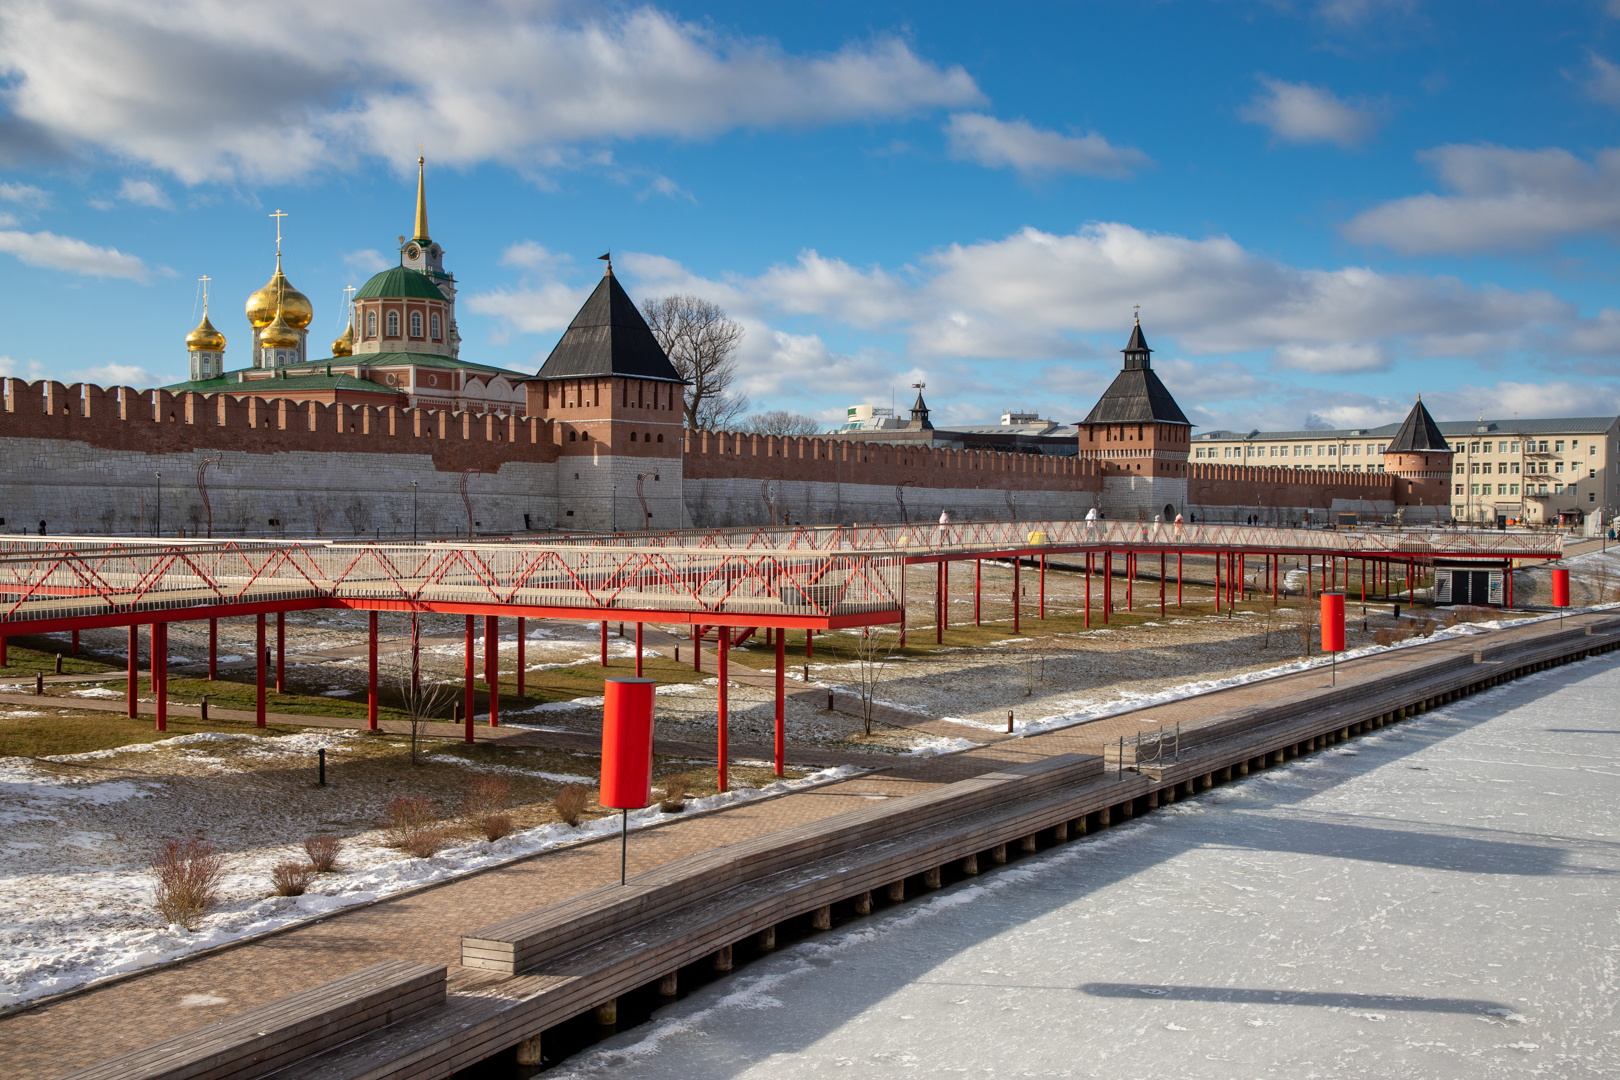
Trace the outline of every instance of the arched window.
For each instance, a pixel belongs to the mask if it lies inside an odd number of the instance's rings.
[[[374,339],[377,335],[377,312],[373,310],[368,312],[366,318],[366,336]]]
[[[664,441],[662,433],[657,436],[657,442],[661,443]]]
[[[637,434],[631,431],[630,440],[633,443],[637,441]]]
[[[400,336],[400,326],[399,313],[396,311],[389,311],[386,317],[386,336],[396,338]]]
[[[569,434],[569,442],[577,441],[577,433],[571,431]]]
[[[412,312],[410,316],[410,337],[420,339],[423,335],[423,322],[421,312]]]
[[[432,338],[435,340],[441,340],[441,330],[440,315],[435,312],[431,317],[431,322]]]

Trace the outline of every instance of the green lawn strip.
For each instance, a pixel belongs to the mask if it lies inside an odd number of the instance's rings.
[[[0,679],[31,679],[40,672],[50,675],[55,673],[56,650],[48,651],[19,646],[13,638],[7,644],[7,665],[0,668]],[[96,674],[122,670],[121,666],[99,662],[62,651],[62,674]]]
[[[304,729],[287,726],[268,726],[263,729],[249,729],[238,723],[212,721],[206,725],[192,718],[170,717],[168,732],[156,732],[150,717],[132,719],[105,713],[63,716],[15,717],[0,712],[0,756],[39,757],[83,753],[139,743],[148,743],[197,732],[252,733],[262,735],[288,735]]]

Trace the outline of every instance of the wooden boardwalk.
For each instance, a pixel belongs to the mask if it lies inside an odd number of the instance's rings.
[[[84,990],[0,1018],[0,1049],[10,1077],[45,1080],[160,1041],[386,960],[446,965],[452,999],[463,989],[487,992],[492,974],[461,967],[463,934],[618,880],[618,844],[589,842],[505,865]],[[874,798],[897,797],[1067,754],[1097,754],[1124,735],[1197,720],[1325,688],[1330,674],[1322,669],[1256,682],[1048,733],[997,741],[955,754],[899,764],[859,778],[662,823],[631,838],[630,873],[638,874],[716,849],[872,807]],[[1528,647],[1557,630],[1545,623],[1409,647],[1339,666],[1339,680],[1394,685],[1408,671],[1489,648]],[[1190,761],[1181,775],[1132,777],[1115,789],[1134,799],[1157,783],[1193,784],[1199,764]],[[180,1008],[187,994],[222,998],[217,1006]],[[1612,622],[1609,616],[1573,616],[1565,629]],[[1578,642],[1558,647],[1574,655]],[[1329,716],[1318,727],[1338,723]]]

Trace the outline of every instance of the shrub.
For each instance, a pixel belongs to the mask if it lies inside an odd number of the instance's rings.
[[[475,818],[505,809],[510,799],[510,782],[504,778],[499,776],[476,776],[468,782],[463,799],[463,810],[466,815]]]
[[[663,812],[679,812],[684,810],[684,803],[690,784],[690,778],[684,774],[678,774],[664,778],[663,787],[664,794],[660,805]]]
[[[290,897],[304,895],[316,874],[316,868],[309,864],[286,861],[273,868],[271,877],[275,895]]]
[[[154,856],[151,867],[158,880],[153,902],[161,915],[170,923],[192,930],[218,903],[220,886],[224,875],[224,856],[204,841],[169,838]]]
[[[483,816],[482,823],[483,833],[490,842],[498,841],[513,830],[513,818],[507,813],[490,813]]]
[[[303,846],[312,868],[319,873],[331,872],[337,869],[337,861],[343,844],[339,838],[328,835],[318,835],[307,839]]]
[[[437,818],[432,802],[423,796],[403,795],[394,797],[385,807],[383,823],[388,833],[388,846],[409,850],[417,834],[430,828]]]
[[[417,830],[405,846],[405,850],[414,858],[432,858],[445,844],[445,835],[441,829],[434,827],[425,827]]]
[[[553,807],[561,820],[571,826],[577,826],[590,800],[589,792],[583,785],[569,784],[561,788],[553,801]]]

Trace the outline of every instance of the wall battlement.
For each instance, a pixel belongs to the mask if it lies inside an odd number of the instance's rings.
[[[75,440],[99,448],[167,455],[201,448],[259,454],[297,451],[431,455],[437,470],[495,472],[505,462],[553,462],[557,457],[553,425],[544,419],[415,408],[298,402],[255,394],[207,394],[99,386],[3,379],[5,412],[0,421],[0,436]]]

